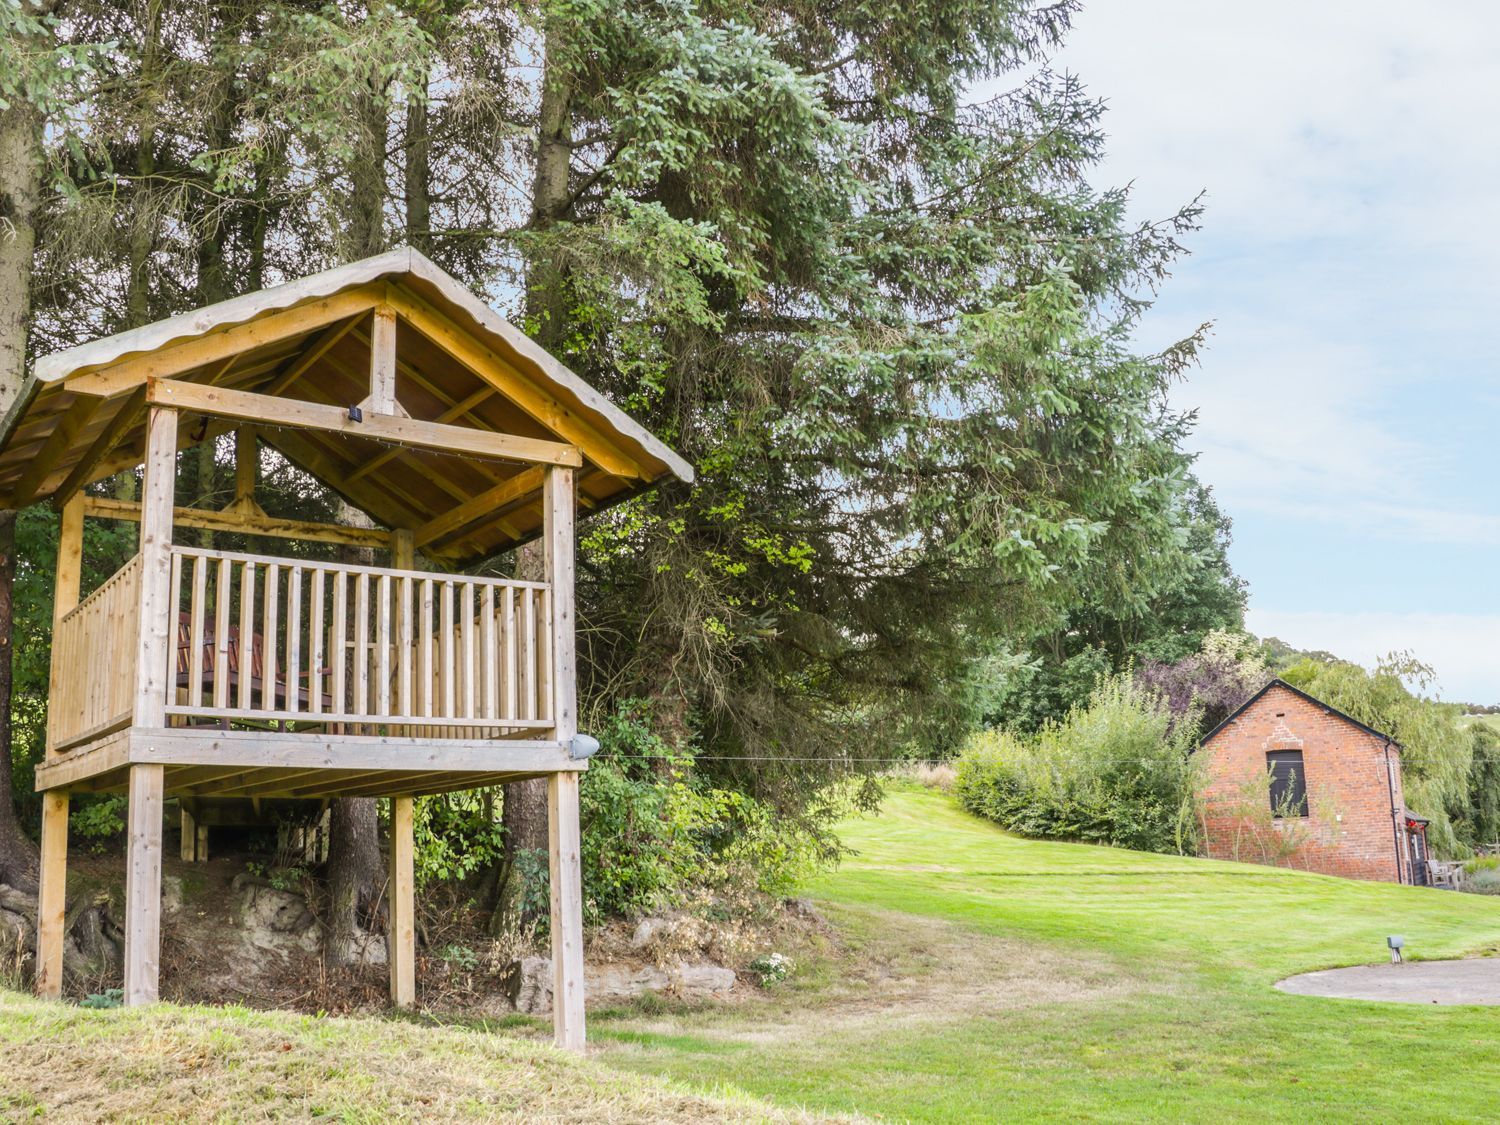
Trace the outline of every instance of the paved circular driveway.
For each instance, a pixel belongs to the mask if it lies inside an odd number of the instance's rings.
[[[1382,964],[1318,971],[1291,977],[1277,983],[1275,987],[1285,992],[1303,995],[1412,1003],[1441,1004],[1500,1005],[1500,958],[1413,962],[1398,965]]]

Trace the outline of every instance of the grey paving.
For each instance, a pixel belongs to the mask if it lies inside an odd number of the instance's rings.
[[[1388,963],[1306,973],[1279,981],[1275,987],[1284,992],[1314,996],[1442,1005],[1500,1005],[1500,957],[1463,960],[1411,962],[1398,965]]]

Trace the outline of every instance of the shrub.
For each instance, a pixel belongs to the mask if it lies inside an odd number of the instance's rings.
[[[70,831],[88,842],[88,850],[95,854],[103,854],[115,838],[125,831],[126,823],[127,799],[122,795],[109,795],[89,800],[78,802],[70,816]]]
[[[1462,889],[1471,893],[1490,895],[1500,895],[1500,870],[1491,868],[1481,870],[1467,878],[1462,885]]]
[[[1045,724],[1033,737],[988,730],[974,737],[958,760],[955,791],[965,808],[1021,835],[1105,844],[1155,852],[1185,852],[1196,849],[1196,765],[1190,753],[1194,722],[1179,723],[1159,696],[1124,673],[1103,679],[1085,705],[1073,708],[1062,722]]]
[[[630,915],[682,905],[700,893],[757,892],[784,898],[828,856],[816,835],[808,827],[778,815],[772,807],[741,792],[713,787],[694,772],[692,753],[675,750],[648,728],[638,707],[628,705],[608,718],[598,732],[602,748],[584,775],[581,790],[583,871],[587,906],[594,917]]]

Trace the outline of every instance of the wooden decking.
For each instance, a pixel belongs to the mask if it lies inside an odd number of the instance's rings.
[[[163,765],[166,795],[289,797],[427,795],[583,769],[586,763],[573,758],[567,744],[548,740],[469,742],[375,735],[307,734],[270,731],[225,731],[213,728],[126,728],[67,754],[51,758],[37,767],[37,788],[87,792],[126,792],[130,765]]]

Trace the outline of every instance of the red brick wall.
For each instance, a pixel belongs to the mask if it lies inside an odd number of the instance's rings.
[[[1205,780],[1201,791],[1208,854],[1215,858],[1277,864],[1346,877],[1395,882],[1404,880],[1406,862],[1398,866],[1384,741],[1281,686],[1275,685],[1199,749]],[[1302,750],[1308,797],[1308,817],[1273,820],[1265,783],[1269,750]],[[1404,808],[1398,748],[1391,746],[1389,757],[1394,766],[1394,794],[1397,813]]]

